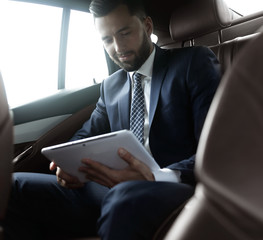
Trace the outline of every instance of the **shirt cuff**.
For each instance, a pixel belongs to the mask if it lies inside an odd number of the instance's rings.
[[[172,170],[167,168],[163,168],[163,169],[158,170],[154,172],[153,171],[154,178],[155,176],[155,181],[159,181],[176,182],[181,182],[181,177],[180,179],[181,173],[179,170]]]

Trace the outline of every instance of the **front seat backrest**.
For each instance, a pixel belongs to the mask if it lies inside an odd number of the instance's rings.
[[[10,190],[11,180],[12,165],[13,153],[13,128],[8,105],[2,77],[0,72],[0,220],[4,219],[5,210],[7,203]]]
[[[167,240],[216,239],[240,240],[263,239],[263,193],[262,189],[263,181],[263,71],[262,63],[263,55],[263,33],[245,46],[240,53],[233,65],[226,73],[222,80],[211,106],[201,135],[196,157],[196,171],[199,182],[194,196],[185,209],[174,224],[166,238]]]

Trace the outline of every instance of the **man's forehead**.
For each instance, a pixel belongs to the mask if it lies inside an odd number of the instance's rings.
[[[132,26],[135,22],[139,20],[136,16],[131,16],[128,9],[125,5],[120,5],[119,7],[115,9],[107,15],[102,17],[95,18],[95,26],[98,31],[102,36],[116,33],[122,29],[125,28]]]

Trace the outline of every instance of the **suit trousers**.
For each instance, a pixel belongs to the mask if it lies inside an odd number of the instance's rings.
[[[93,182],[86,183],[84,188],[78,189],[69,189],[61,187],[57,182],[55,175],[32,173],[15,173],[13,176],[13,185],[6,218],[3,224],[5,232],[5,239],[46,239],[50,237],[61,239],[66,239],[65,237],[73,237],[94,236],[98,232],[103,240],[108,240],[151,239],[155,232],[166,217],[186,200],[192,196],[194,188],[185,184],[165,182],[132,181],[121,183],[110,189]]]

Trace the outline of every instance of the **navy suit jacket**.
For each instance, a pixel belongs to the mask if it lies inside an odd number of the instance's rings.
[[[195,155],[200,134],[206,116],[211,102],[220,80],[220,69],[219,64],[214,54],[208,48],[202,47],[193,47],[169,50],[163,50],[156,46],[156,53],[153,66],[150,101],[149,122],[150,126],[149,141],[151,151],[154,158],[161,167],[180,170],[182,182],[194,184],[195,180],[193,171],[194,167]],[[114,131],[130,128],[129,121],[131,98],[131,84],[129,78],[128,73],[123,70],[119,70],[102,82],[101,87],[101,94],[96,107],[90,118],[77,133],[73,136],[72,140],[83,138]]]

